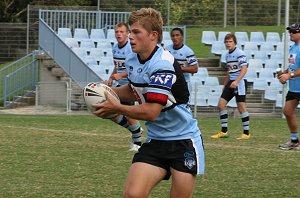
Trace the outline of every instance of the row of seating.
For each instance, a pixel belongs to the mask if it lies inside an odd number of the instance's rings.
[[[284,42],[284,39],[281,40],[280,35],[278,32],[267,32],[266,34],[266,38],[264,37],[264,33],[262,32],[250,32],[250,38],[248,37],[248,33],[246,32],[234,32],[235,35],[237,39],[237,43],[242,44],[242,45],[246,42],[254,42],[261,43],[268,42],[275,43]],[[202,35],[201,42],[206,45],[212,45],[214,41],[219,41],[224,43],[224,37],[230,32],[224,31],[222,31],[218,32],[218,37],[216,37],[216,35],[215,31],[202,31]],[[284,33],[282,37],[283,39],[284,37]]]

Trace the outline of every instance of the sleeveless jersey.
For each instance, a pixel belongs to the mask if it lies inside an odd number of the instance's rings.
[[[121,73],[124,71],[126,71],[125,66],[125,60],[127,55],[132,52],[130,44],[131,43],[127,41],[125,45],[121,47],[118,46],[118,43],[117,43],[114,45],[112,50],[114,63],[117,73]],[[125,76],[125,78],[123,78],[118,81],[118,85],[123,85],[128,84],[128,80]]]
[[[247,64],[247,59],[245,54],[241,49],[237,48],[231,52],[227,52],[226,57],[226,65],[229,72],[230,78],[230,80],[236,80],[239,75],[240,75],[240,71],[243,66],[247,67],[248,63]],[[245,79],[245,76],[242,78]]]
[[[182,45],[182,47],[178,49],[174,49],[174,48],[173,44],[166,46],[166,48],[174,57],[179,63],[182,66],[186,66],[186,67],[197,64],[198,62],[197,58],[196,58],[192,49],[185,45]],[[191,77],[191,73],[187,73],[185,72],[183,73],[186,80],[189,81]]]
[[[289,51],[289,58],[288,60],[289,64],[288,66],[289,72],[292,72],[298,69],[300,69],[300,43],[299,43],[292,46]],[[293,78],[289,80],[289,91],[293,92],[300,93],[300,76]]]
[[[142,61],[136,53],[129,54],[125,62],[129,81],[139,103],[141,104],[146,102],[153,103],[153,102],[163,104],[163,109],[154,122],[146,121],[147,131],[147,139],[166,140],[173,140],[188,139],[196,137],[200,135],[200,131],[198,127],[197,120],[192,117],[192,113],[188,104],[187,104],[189,96],[187,85],[179,65],[177,61],[175,61],[173,56],[166,50],[157,46],[151,55],[147,60]]]

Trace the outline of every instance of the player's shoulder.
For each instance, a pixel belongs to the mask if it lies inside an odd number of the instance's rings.
[[[173,70],[173,65],[175,60],[173,56],[167,49],[160,47],[159,47],[157,51],[151,59],[151,66],[150,68],[154,70]]]

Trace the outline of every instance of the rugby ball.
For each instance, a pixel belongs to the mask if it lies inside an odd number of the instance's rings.
[[[86,85],[83,90],[83,94],[84,100],[88,109],[92,112],[96,111],[97,109],[92,105],[102,103],[106,101],[106,98],[104,93],[105,91],[112,96],[113,99],[120,103],[120,100],[118,96],[113,89],[112,89],[108,86],[102,83],[95,83],[93,82]],[[116,114],[113,114],[106,117],[107,119],[112,118],[116,116]]]

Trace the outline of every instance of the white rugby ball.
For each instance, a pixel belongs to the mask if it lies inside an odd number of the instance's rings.
[[[102,103],[106,101],[106,98],[104,92],[107,91],[107,93],[111,95],[116,101],[120,103],[120,100],[117,94],[108,86],[102,83],[93,83],[93,82],[88,84],[84,87],[83,92],[84,100],[88,109],[92,112],[93,112],[97,110],[93,105]],[[107,119],[112,118],[116,116],[116,114],[113,114],[106,117]]]

